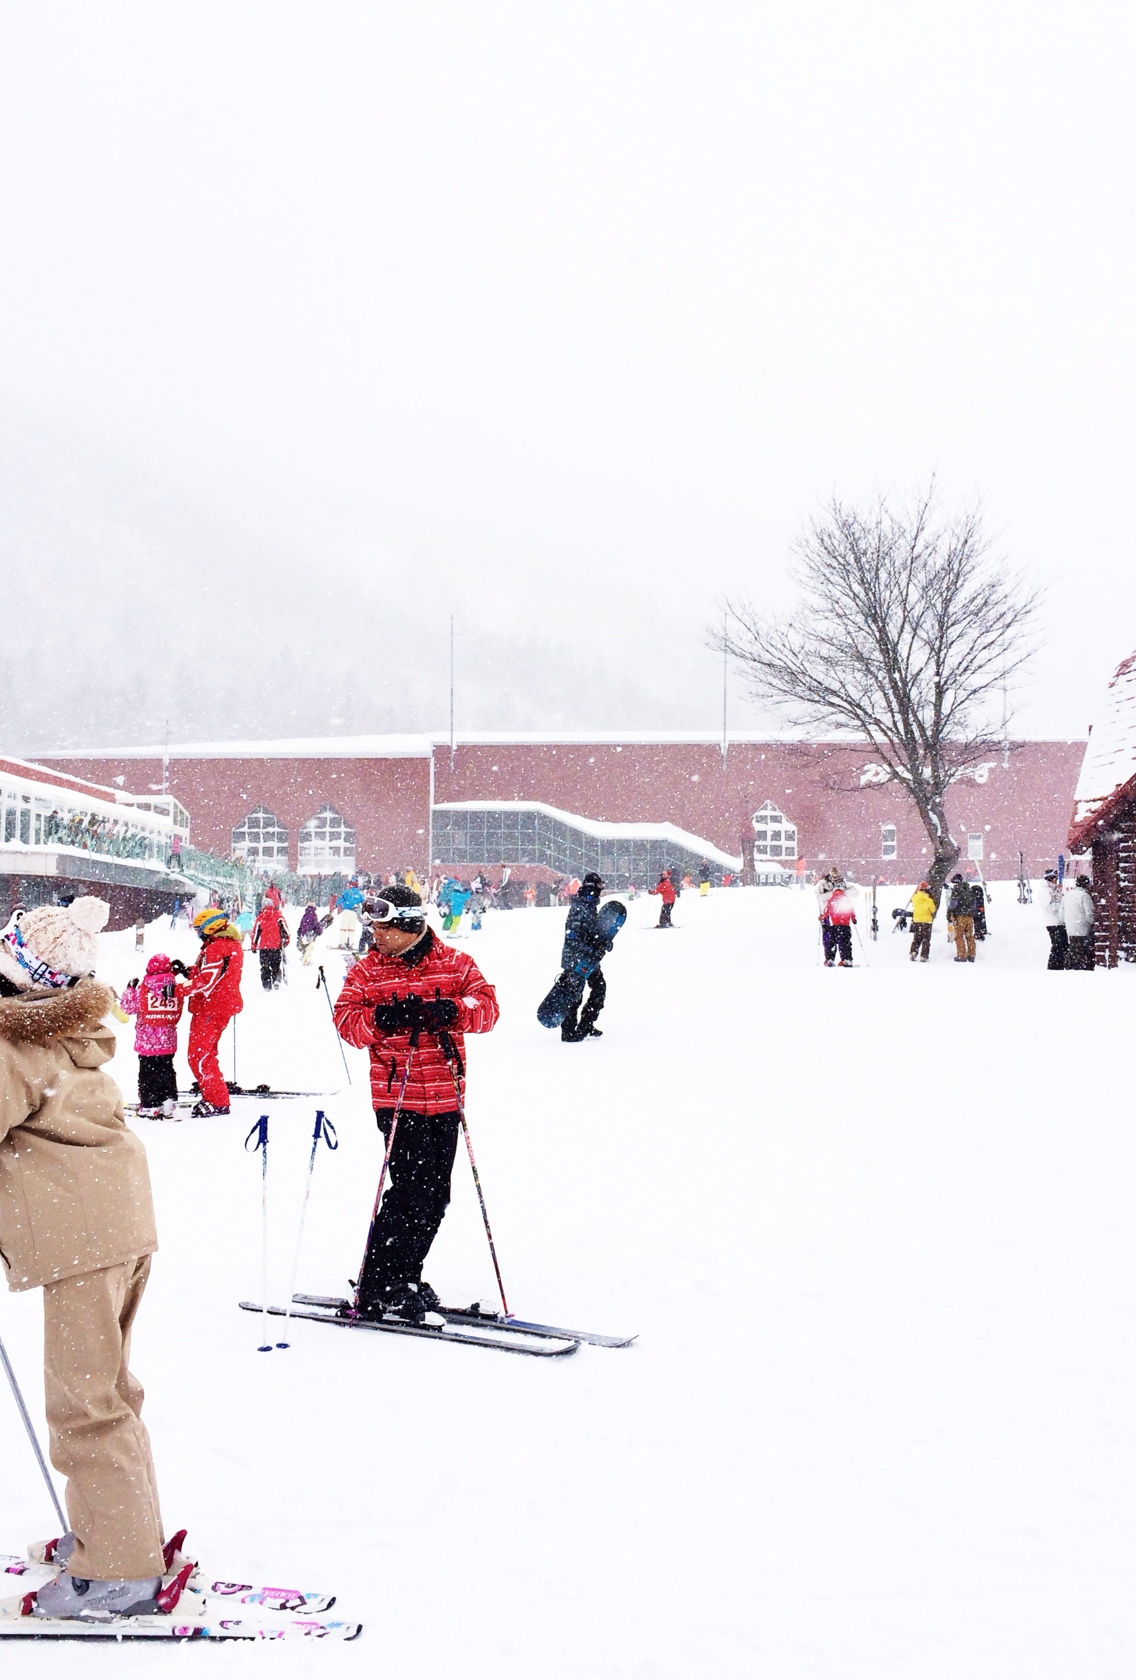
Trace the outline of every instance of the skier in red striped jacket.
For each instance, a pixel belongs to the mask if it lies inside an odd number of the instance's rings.
[[[500,1017],[496,994],[471,957],[442,943],[427,926],[419,894],[404,886],[392,884],[364,903],[363,914],[373,936],[373,948],[349,971],[334,1009],[335,1026],[347,1044],[369,1048],[372,1102],[380,1132],[388,1142],[397,1112],[398,1118],[388,1169],[388,1187],[372,1230],[355,1297],[362,1316],[393,1314],[417,1321],[440,1305],[435,1291],[422,1278],[422,1267],[448,1206],[464,1080],[464,1034],[490,1031]]]

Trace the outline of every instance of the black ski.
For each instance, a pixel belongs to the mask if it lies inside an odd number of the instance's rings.
[[[562,1346],[539,1346],[540,1339],[532,1332],[530,1341],[514,1340],[505,1335],[493,1336],[472,1335],[462,1328],[452,1329],[447,1325],[414,1324],[394,1317],[375,1320],[341,1316],[340,1312],[305,1308],[289,1310],[281,1306],[269,1306],[267,1312],[273,1316],[333,1324],[349,1329],[365,1330],[411,1336],[435,1341],[459,1343],[510,1353],[539,1357],[557,1357],[571,1354],[577,1351],[580,1342],[575,1338],[557,1337]],[[241,1300],[240,1307],[248,1312],[261,1313],[265,1310],[261,1304]]]
[[[629,1346],[637,1339],[636,1335],[621,1337],[609,1336],[598,1333],[567,1329],[518,1319],[515,1315],[505,1316],[499,1313],[482,1311],[478,1302],[465,1309],[457,1309],[446,1306],[440,1307],[440,1314],[447,1322],[467,1326],[482,1326],[504,1332],[553,1339],[567,1339],[601,1347],[618,1348]],[[340,1298],[295,1293],[293,1300],[294,1304],[339,1310],[351,1304]]]

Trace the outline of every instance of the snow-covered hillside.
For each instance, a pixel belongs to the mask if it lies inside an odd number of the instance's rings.
[[[486,1680],[1073,1680],[1130,1675],[1136,1647],[1133,1417],[1136,1413],[1136,1158],[1125,1064],[1136,991],[1130,973],[1048,974],[1040,906],[1018,907],[1013,884],[996,884],[978,964],[955,969],[940,920],[931,964],[913,969],[887,912],[907,894],[889,891],[866,969],[819,969],[813,894],[773,889],[683,895],[664,939],[652,928],[658,901],[638,900],[605,968],[610,992],[602,1039],[566,1046],[533,1015],[558,966],[561,912],[498,913],[461,940],[498,987],[504,1015],[494,1035],[470,1042],[469,1117],[512,1308],[530,1317],[640,1335],[635,1347],[543,1362],[298,1323],[288,1352],[256,1353],[261,1327],[235,1304],[259,1293],[259,1170],[241,1143],[263,1106],[241,1099],[230,1119],[140,1126],[150,1153],[162,1243],[135,1342],[167,1518],[219,1575],[330,1589],[366,1629],[352,1646],[213,1649],[208,1655],[114,1646],[5,1649],[6,1678],[152,1674],[205,1662],[212,1672]],[[236,1048],[240,1081],[336,1094],[271,1105],[272,1292],[285,1296],[315,1106],[333,1116],[342,1148],[317,1160],[300,1287],[339,1291],[359,1263],[380,1156],[359,1052],[347,1086],[324,995],[292,954],[286,991],[263,995],[250,966]],[[425,1274],[448,1300],[493,1299],[493,1279],[464,1154],[458,1153],[454,1202]],[[0,1551],[52,1532],[52,1520],[9,1400],[1,1392]],[[41,1418],[38,1293],[0,1299],[0,1326]],[[139,969],[130,933],[104,939],[103,973],[118,986]],[[188,936],[150,928],[146,947],[188,955]],[[130,1029],[111,1068],[134,1095]]]

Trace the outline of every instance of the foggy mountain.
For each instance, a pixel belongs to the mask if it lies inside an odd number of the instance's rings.
[[[162,439],[143,449],[8,403],[0,412],[0,747],[27,757],[42,749],[157,742],[168,724],[170,741],[445,729],[449,713],[449,617],[456,614],[457,729],[716,728],[721,680],[714,658],[701,645],[702,621],[711,604],[692,595],[687,616],[661,616],[652,605],[528,569],[417,555],[375,536],[375,515],[327,504],[299,488],[242,477],[243,467],[199,462]]]

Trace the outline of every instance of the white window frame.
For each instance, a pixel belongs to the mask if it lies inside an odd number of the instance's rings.
[[[356,830],[333,805],[327,804],[301,824],[298,839],[298,874],[343,874],[349,876],[355,874],[356,856]]]
[[[262,803],[247,814],[231,831],[232,855],[255,867],[266,864],[287,869],[289,852],[289,832],[281,820]]]
[[[967,857],[969,861],[982,861],[984,856],[984,833],[967,833]]]
[[[774,861],[782,864],[795,861],[798,855],[798,840],[797,825],[779,808],[768,800],[753,814],[752,823],[755,837],[754,844],[754,862]]]
[[[881,860],[894,861],[898,855],[898,847],[897,826],[893,823],[883,823],[881,827]]]

